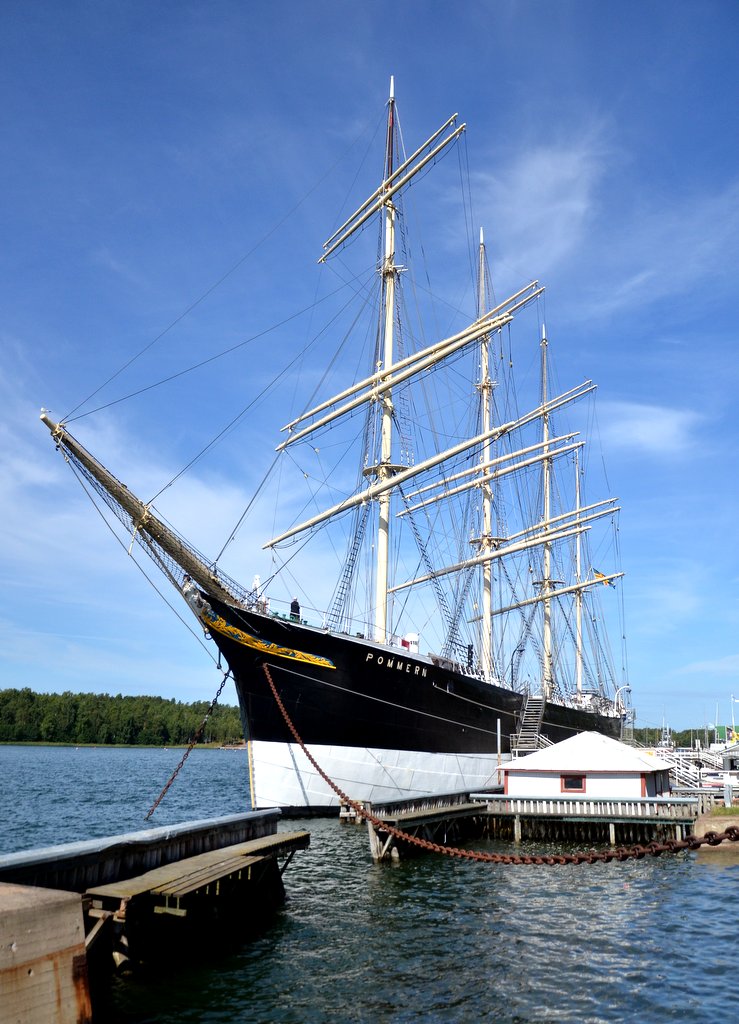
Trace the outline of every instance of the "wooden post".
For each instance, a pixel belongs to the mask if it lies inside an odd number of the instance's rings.
[[[367,819],[367,824],[370,848],[371,855],[374,862],[379,863],[383,858],[383,845],[375,828],[371,821]]]
[[[85,934],[80,894],[11,884],[0,884],[0,1000],[3,1021],[21,1021],[25,1024],[90,1024],[92,1017],[85,950]]]
[[[514,843],[519,844],[521,843],[522,839],[521,816],[517,814],[514,817]]]
[[[614,847],[616,846],[615,823],[611,822],[609,824],[609,840],[610,846]]]

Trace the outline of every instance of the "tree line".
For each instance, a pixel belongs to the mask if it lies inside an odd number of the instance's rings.
[[[713,730],[706,727],[691,729],[670,732],[670,740],[675,747],[695,749],[697,740],[702,748],[707,748],[714,738]],[[633,732],[634,738],[638,743],[648,747],[658,745],[662,736],[663,729],[655,727],[649,728],[634,728]]]
[[[38,742],[72,744],[171,745],[187,744],[193,739],[209,707],[208,702],[184,703],[157,697],[64,692],[60,694],[36,693],[29,688],[0,690],[0,742]],[[238,707],[217,704],[197,742],[229,743],[242,741],[243,731]]]

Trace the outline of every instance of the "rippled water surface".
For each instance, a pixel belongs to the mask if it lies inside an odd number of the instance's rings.
[[[365,829],[322,819],[304,823],[312,835],[310,850],[298,853],[285,874],[288,901],[260,937],[231,954],[180,974],[126,985],[121,998],[129,1019],[137,1024],[264,1022],[500,1022],[506,1024],[533,1022],[708,1021],[733,1019],[739,982],[736,909],[739,898],[739,861],[716,863],[704,855],[686,854],[634,862],[560,867],[485,865],[427,856],[382,868],[371,863]],[[0,747],[2,852],[144,828],[143,817],[180,757],[180,751]],[[196,750],[153,819],[155,825],[238,812],[246,808],[246,765],[243,753]]]

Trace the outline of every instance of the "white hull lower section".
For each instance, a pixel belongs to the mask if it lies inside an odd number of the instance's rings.
[[[379,803],[434,794],[483,790],[498,785],[498,759],[496,754],[478,755],[451,754],[322,745],[310,745],[310,752],[327,776],[354,801]],[[252,746],[255,808],[282,806],[339,807],[341,799],[316,771],[298,745],[254,740]]]

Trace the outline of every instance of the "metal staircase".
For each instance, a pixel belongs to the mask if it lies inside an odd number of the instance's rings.
[[[511,737],[511,751],[514,756],[531,752],[551,745],[551,741],[541,734],[541,728],[545,707],[545,698],[541,695],[529,695],[524,706],[516,734]]]
[[[639,749],[647,749],[670,765],[670,776],[672,784],[678,787],[699,787],[702,783],[702,773],[706,770],[717,772],[722,770],[723,764],[720,753],[703,749],[689,750],[659,746],[652,746],[636,741],[632,737],[631,741],[625,740],[629,745]]]
[[[721,771],[723,762],[715,754],[707,750],[693,751],[672,750],[658,747],[654,748],[656,755],[670,764],[670,776],[675,785],[685,787],[696,787],[701,785],[702,775],[703,770]]]

